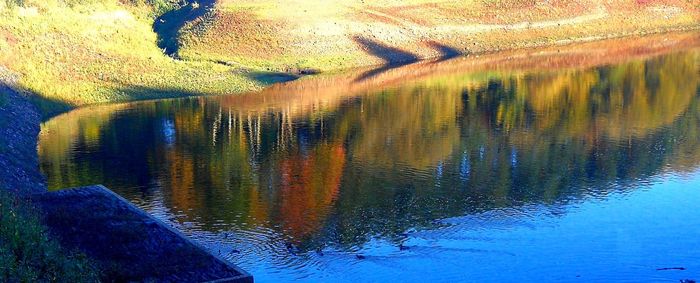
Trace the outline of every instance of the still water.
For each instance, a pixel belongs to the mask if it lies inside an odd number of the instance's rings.
[[[204,97],[108,105],[78,109],[44,122],[39,149],[42,169],[52,189],[101,183],[149,212],[166,221],[254,275],[257,282],[302,281],[369,282],[474,281],[478,282],[543,281],[675,281],[700,278],[700,50],[689,48],[621,58],[600,57],[590,62],[591,54],[558,52],[554,54],[494,55],[413,64],[407,66],[316,77],[278,85],[259,93],[221,97]]]

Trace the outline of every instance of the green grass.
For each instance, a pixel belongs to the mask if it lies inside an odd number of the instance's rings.
[[[45,227],[40,224],[36,216],[28,208],[28,204],[9,195],[0,187],[0,282],[96,282],[99,278],[93,264],[83,255],[75,253],[70,253],[62,249],[58,243],[48,237]]]
[[[165,55],[157,46],[157,36],[151,27],[156,16],[177,4],[173,1],[159,0],[132,0],[128,1],[108,0],[23,0],[23,4],[11,6],[0,3],[0,64],[20,74],[19,88],[33,93],[47,101],[46,105],[61,105],[69,107],[95,103],[138,100],[182,96],[227,94],[259,89],[265,85],[242,74],[240,69],[209,62],[197,62],[179,61]],[[138,91],[144,89],[155,90],[150,92]]]

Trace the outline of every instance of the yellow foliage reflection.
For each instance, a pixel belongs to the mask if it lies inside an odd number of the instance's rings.
[[[667,168],[696,168],[700,159],[700,103],[697,98],[700,87],[700,52],[694,50],[657,55],[668,47],[649,48],[649,57],[621,62],[582,61],[580,53],[531,58],[525,55],[509,61],[493,55],[472,59],[418,63],[398,68],[310,78],[275,86],[260,93],[223,97],[158,101],[79,109],[44,123],[39,148],[43,168],[52,189],[100,183],[134,199],[155,198],[174,212],[181,221],[274,228],[298,242],[316,237],[335,217],[363,222],[364,210],[391,214],[399,230],[402,216],[433,209],[448,216],[466,210],[448,205],[435,206],[434,197],[478,200],[488,207],[512,205],[512,201],[548,201],[581,193],[571,188],[593,179],[600,182],[651,175]],[[338,227],[369,227],[373,222],[361,223],[335,222]],[[543,70],[542,62],[552,63],[556,70]],[[346,229],[345,233],[359,233],[360,229]],[[416,206],[415,211],[401,211]],[[350,234],[341,237],[355,240]]]

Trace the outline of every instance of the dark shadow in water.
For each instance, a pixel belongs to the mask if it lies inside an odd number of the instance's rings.
[[[156,33],[158,37],[157,45],[164,51],[164,53],[170,56],[176,56],[179,48],[178,39],[178,34],[181,28],[188,22],[196,19],[206,14],[209,10],[213,8],[215,4],[216,0],[202,0],[193,2],[174,10],[168,12],[155,19],[153,26],[153,29]],[[193,4],[197,2],[197,7]]]

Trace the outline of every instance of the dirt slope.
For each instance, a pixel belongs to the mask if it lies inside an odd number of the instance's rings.
[[[327,70],[364,65],[374,65],[461,54],[556,44],[634,34],[642,34],[668,30],[697,28],[700,23],[700,2],[696,0],[618,0],[596,1],[558,0],[477,0],[455,1],[417,0],[401,1],[377,0],[341,1],[287,0],[283,1],[221,0],[206,15],[185,25],[181,33],[181,57],[193,60],[207,60],[256,67],[278,71],[295,71],[307,69]]]

